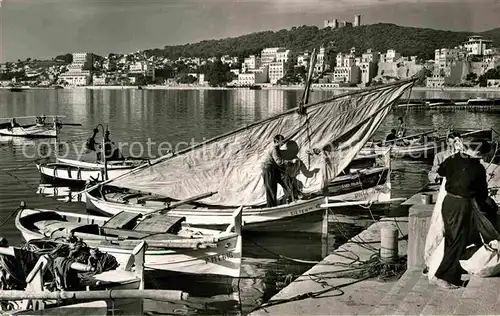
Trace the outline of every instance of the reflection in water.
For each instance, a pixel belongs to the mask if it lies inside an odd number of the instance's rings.
[[[63,127],[59,141],[77,145],[75,151],[82,146],[94,127],[100,123],[109,124],[112,140],[116,142],[139,142],[144,145],[148,140],[157,144],[152,146],[154,153],[160,142],[169,141],[174,145],[180,142],[201,141],[265,118],[296,106],[301,97],[302,91],[272,90],[203,90],[199,91],[153,90],[105,90],[65,89],[14,93],[0,90],[0,117],[51,114],[68,115],[68,122],[83,123],[82,127]],[[204,285],[198,280],[188,280],[184,278],[169,278],[158,283],[151,282],[148,286],[162,288],[188,288],[197,298],[185,304],[166,305],[159,302],[146,302],[144,310],[161,313],[207,314],[237,314],[248,312],[283,288],[291,279],[309,269],[311,264],[302,263],[319,261],[324,255],[325,246],[331,250],[383,215],[393,214],[394,209],[369,211],[356,209],[342,211],[338,210],[331,214],[330,236],[327,245],[317,238],[280,235],[245,234],[243,252],[242,278],[230,284]],[[1,166],[0,198],[0,221],[4,220],[25,200],[30,207],[61,210],[81,213],[85,212],[84,197],[74,195],[79,189],[42,184],[34,162],[41,154],[54,152],[55,140],[28,140],[21,138],[0,138],[0,162]],[[382,124],[375,137],[384,138],[388,131],[396,126],[398,116],[403,116],[410,128],[449,127],[493,127],[500,131],[499,115],[467,112],[439,113],[414,112],[396,108]],[[391,177],[393,197],[408,197],[427,182],[427,172],[431,166],[419,161],[394,161]],[[13,244],[21,243],[21,238],[12,221],[7,221],[2,230],[2,236],[7,238]],[[342,91],[318,91],[311,92],[310,101],[315,102],[338,94]],[[442,97],[433,92],[428,97]],[[124,146],[124,153],[128,154],[129,146]],[[452,98],[467,98],[460,94]],[[414,95],[423,93],[414,91]]]

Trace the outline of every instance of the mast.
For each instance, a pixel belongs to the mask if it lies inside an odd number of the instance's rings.
[[[299,112],[303,112],[304,108],[303,106],[308,103],[310,88],[310,86],[312,82],[312,75],[313,77],[316,61],[316,48],[314,48],[311,57],[308,74],[307,79],[306,77],[305,88],[303,94],[301,103],[299,105]]]

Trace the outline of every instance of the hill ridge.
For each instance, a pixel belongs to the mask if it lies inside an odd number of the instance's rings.
[[[264,47],[285,47],[295,52],[305,51],[323,45],[332,49],[337,52],[345,52],[354,46],[359,54],[369,48],[382,52],[392,48],[406,56],[414,55],[424,59],[434,59],[434,49],[447,47],[451,48],[459,45],[466,41],[468,36],[475,35],[480,35],[492,40],[496,47],[500,42],[500,28],[479,32],[440,30],[409,26],[402,26],[391,23],[378,23],[367,25],[334,29],[303,25],[293,27],[289,29],[261,31],[234,37],[219,39],[209,39],[198,42],[178,45],[168,45],[161,48],[143,50],[148,54],[176,58],[181,56],[190,57],[206,57],[227,55],[236,56],[242,58],[252,54],[259,54]]]

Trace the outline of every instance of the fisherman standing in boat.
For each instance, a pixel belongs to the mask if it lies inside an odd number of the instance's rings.
[[[450,131],[447,136],[446,149],[436,154],[434,158],[433,165],[428,175],[429,183],[436,183],[441,182],[442,178],[439,176],[438,171],[439,166],[449,157],[457,152],[456,143],[460,148],[461,141],[459,132],[454,131]]]
[[[399,117],[398,120],[399,124],[397,134],[397,138],[401,138],[405,136],[407,127],[406,128],[406,124],[404,122],[402,117]]]
[[[285,192],[285,195],[290,195],[288,191],[288,186],[284,182],[282,176],[286,171],[287,166],[291,166],[296,163],[297,159],[287,160],[283,158],[281,149],[280,148],[284,143],[285,139],[284,136],[278,134],[274,138],[273,143],[273,147],[266,156],[262,166],[262,175],[266,192],[267,207],[274,207],[278,205],[277,196],[277,185],[280,184]]]
[[[95,138],[99,131],[96,127],[93,131],[93,135],[89,138],[87,140],[85,145],[87,150],[92,151],[96,151],[96,144]]]
[[[12,118],[11,124],[11,128],[20,127],[20,124],[18,124],[15,118]]]
[[[104,140],[104,151],[107,159],[110,160],[123,160],[124,158],[119,149],[115,147],[114,146],[114,142],[111,141],[109,137],[110,133],[109,130],[106,130]]]
[[[394,144],[397,137],[396,134],[396,130],[394,129],[392,129],[390,134],[387,135],[385,142],[388,145],[392,145]]]

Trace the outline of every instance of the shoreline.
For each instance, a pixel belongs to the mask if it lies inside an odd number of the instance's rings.
[[[94,90],[140,90],[138,86],[73,86],[71,87],[64,87],[63,89],[52,87],[19,87],[24,90],[79,90],[83,89]],[[253,90],[245,87],[221,87],[199,86],[167,86],[159,85],[153,86],[142,86],[142,90]],[[426,87],[412,87],[413,91],[425,91],[450,92],[454,91],[459,92],[496,92],[500,93],[500,88],[496,87],[495,88],[485,87],[444,87],[440,88]],[[314,91],[351,91],[360,90],[363,88],[357,87],[318,87],[313,84],[310,88]],[[302,90],[304,86],[262,86],[261,90]],[[13,87],[0,87],[0,90],[8,90]]]

